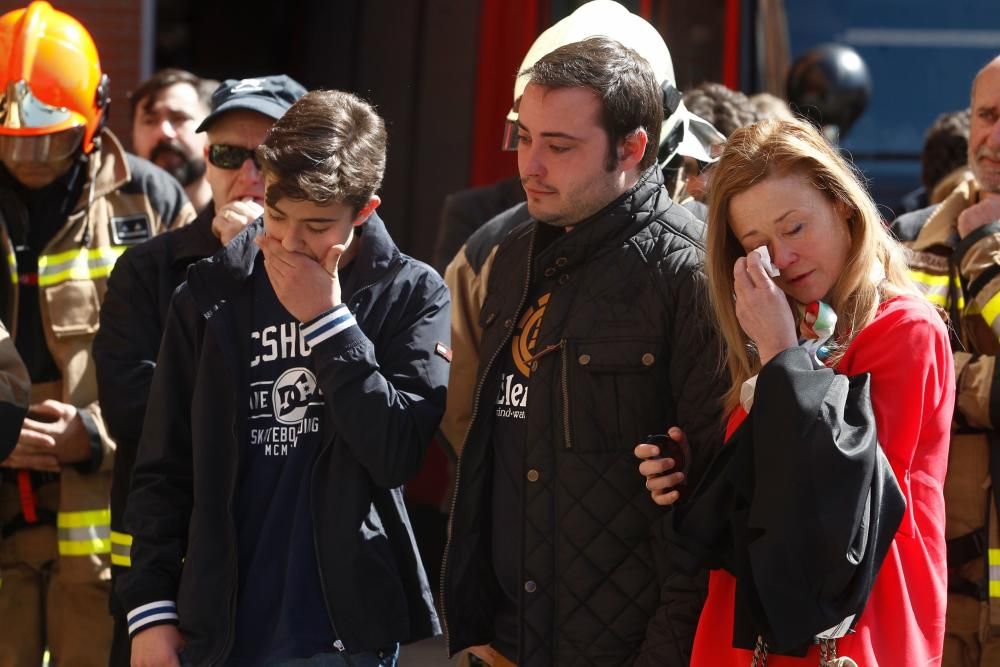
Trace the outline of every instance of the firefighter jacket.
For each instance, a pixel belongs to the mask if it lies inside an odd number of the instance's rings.
[[[148,162],[126,153],[114,135],[105,130],[86,164],[87,176],[80,198],[61,228],[39,254],[37,277],[42,323],[48,348],[61,376],[59,381],[34,384],[31,389],[32,404],[50,398],[75,406],[91,439],[93,456],[89,464],[64,467],[60,474],[60,497],[57,520],[60,567],[77,571],[77,575],[106,578],[110,551],[109,493],[115,443],[108,434],[98,401],[95,369],[91,348],[98,327],[99,311],[111,269],[124,250],[167,229],[187,224],[196,216],[180,185],[163,171]],[[34,277],[19,276],[8,230],[14,222],[24,226],[25,208],[12,192],[0,190],[0,247],[6,259],[4,283],[9,291],[8,311],[1,316],[16,341],[18,324],[17,289],[22,280],[36,281]]]
[[[989,624],[994,632],[1000,631],[1000,536],[997,518],[997,486],[989,481],[1000,478],[1000,445],[996,428],[1000,427],[1000,368],[996,365],[1000,349],[1000,221],[985,226],[959,240],[957,220],[961,212],[978,201],[979,190],[974,180],[965,180],[941,204],[902,216],[892,224],[892,231],[910,250],[910,274],[931,302],[948,311],[951,319],[956,382],[956,405],[945,490],[949,571],[949,593],[970,595],[989,602]]]
[[[30,394],[30,382],[25,368],[9,335],[0,321],[0,461],[7,457],[15,446],[27,408]]]

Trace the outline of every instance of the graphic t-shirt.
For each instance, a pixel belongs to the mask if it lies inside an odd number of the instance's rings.
[[[310,657],[318,652],[333,652],[336,639],[324,599],[317,560],[309,495],[311,470],[325,435],[324,397],[313,369],[310,348],[300,333],[299,324],[277,300],[259,256],[253,271],[253,311],[247,363],[249,413],[239,460],[239,475],[235,511],[239,548],[236,640],[230,663],[234,665],[263,665],[277,659]]]
[[[502,592],[495,619],[495,635],[493,647],[511,661],[517,661],[518,631],[518,601],[521,588],[521,530],[525,448],[526,444],[526,419],[528,407],[528,380],[531,374],[533,357],[546,348],[538,338],[550,294],[546,291],[525,310],[516,327],[508,353],[502,355],[499,361],[500,381],[492,408],[496,413],[492,435],[494,460],[492,553],[495,572]]]

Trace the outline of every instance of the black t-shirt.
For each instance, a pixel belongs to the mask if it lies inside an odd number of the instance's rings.
[[[59,380],[61,375],[47,346],[39,305],[38,260],[47,245],[62,228],[80,197],[84,186],[86,159],[81,158],[63,175],[44,188],[34,189],[25,188],[0,164],[0,187],[7,189],[15,195],[15,201],[8,202],[9,206],[23,207],[21,211],[3,211],[3,215],[9,226],[8,230],[17,267],[18,297],[15,344],[33,383],[49,382]],[[3,302],[0,306],[0,315],[5,319],[13,304],[6,303],[7,290],[1,290]],[[4,322],[9,330],[14,329],[14,322]]]
[[[262,665],[285,658],[306,658],[320,652],[333,652],[336,638],[325,602],[319,573],[309,492],[311,472],[327,426],[323,395],[317,383],[308,345],[301,336],[298,323],[277,300],[259,256],[253,271],[253,309],[250,347],[247,397],[250,408],[240,459],[235,511],[239,549],[236,639],[230,665]]]
[[[495,619],[495,635],[493,647],[511,661],[516,663],[518,642],[518,599],[523,582],[520,570],[523,492],[525,476],[526,419],[528,408],[528,382],[532,369],[532,358],[554,342],[539,340],[539,334],[552,286],[536,286],[535,296],[515,328],[509,351],[501,356],[499,368],[501,378],[494,403],[495,419],[492,434],[494,460],[492,553],[495,572],[502,592]]]

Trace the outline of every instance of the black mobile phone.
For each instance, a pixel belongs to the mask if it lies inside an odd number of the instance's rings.
[[[674,460],[675,464],[674,468],[664,474],[671,474],[675,472],[682,472],[686,475],[690,459],[690,448],[686,441],[677,442],[665,434],[647,435],[643,442],[655,445],[660,448],[660,454],[651,458],[655,459],[670,458]],[[685,485],[687,481],[685,476],[685,478],[680,485]]]

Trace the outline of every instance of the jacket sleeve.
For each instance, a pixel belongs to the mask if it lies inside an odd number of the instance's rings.
[[[954,257],[958,265],[965,291],[966,305],[966,313],[971,308],[973,312],[978,312],[996,337],[1000,340],[1000,222],[994,222],[975,231],[961,241],[955,250]]]
[[[192,222],[197,214],[180,184],[172,177],[158,166],[131,154],[127,154],[128,163],[133,175],[133,183],[128,187],[137,187],[143,191],[158,221],[157,233],[170,229],[176,229]]]
[[[300,325],[303,336],[311,348],[318,382],[324,393],[333,427],[377,485],[390,489],[402,485],[418,471],[427,445],[437,428],[444,410],[448,371],[447,348],[449,337],[449,299],[447,288],[436,274],[427,271],[413,279],[406,290],[401,289],[392,295],[395,302],[404,301],[395,320],[383,323],[393,331],[380,337],[385,343],[379,350],[360,327],[346,305],[342,304],[309,322]]]
[[[913,501],[911,485],[922,488],[941,484],[922,473],[911,474],[916,461],[923,470],[930,467],[927,462],[932,461],[944,471],[946,467],[955,392],[955,378],[952,356],[944,324],[929,305],[922,304],[928,313],[920,319],[911,313],[900,313],[885,316],[860,332],[851,346],[857,350],[851,373],[871,373],[871,397],[880,444],[906,497],[907,507],[902,530],[909,535],[919,535],[922,529],[915,514],[933,515],[939,513],[942,526],[944,522],[943,506],[930,506],[925,499],[918,508]],[[936,442],[936,449],[930,449],[923,443]]]
[[[477,377],[482,330],[479,323],[480,312],[484,302],[493,253],[477,273],[470,263],[464,246],[446,269],[444,280],[452,297],[451,312],[451,342],[453,357],[450,368],[446,410],[441,423],[441,430],[457,457],[460,453],[470,423]]]
[[[718,358],[718,343],[709,315],[703,273],[693,270],[674,281],[672,294],[674,318],[671,324],[670,379],[678,424],[687,435],[692,453],[692,460],[688,469],[688,485],[695,485],[722,444],[723,424],[721,412],[725,386]],[[661,605],[649,623],[637,665],[687,666],[698,620],[707,590],[707,575],[703,572],[691,575],[665,568],[666,574],[661,583]],[[662,535],[664,526],[653,526],[653,535]],[[669,513],[664,513],[661,522],[669,520]]]
[[[151,386],[149,404],[133,474],[125,518],[125,528],[133,537],[131,552],[132,567],[121,574],[115,583],[115,591],[127,613],[130,635],[153,625],[178,622],[175,601],[180,579],[182,560],[186,551],[188,524],[192,511],[193,475],[191,429],[191,406],[197,362],[199,316],[189,293],[184,286],[176,292],[170,308],[158,362]]]
[[[124,443],[137,443],[140,436],[162,332],[156,297],[141,269],[156,269],[149,256],[135,253],[140,248],[132,248],[118,260],[109,278],[100,314],[100,327],[94,341],[93,350],[97,372],[98,395],[107,428],[120,445]]]
[[[973,428],[994,429],[1000,426],[1000,368],[996,365],[996,356],[975,354],[959,351],[954,353],[954,360],[956,383],[956,412],[960,421]]]
[[[2,323],[0,323],[0,461],[4,460],[14,448],[17,442],[30,398],[30,379],[13,342]]]
[[[140,188],[145,195],[156,217],[158,224],[154,225],[156,234],[188,224],[194,220],[196,214],[180,185],[165,172],[154,165],[129,155],[129,165],[133,172],[133,180],[125,189]],[[111,434],[120,424],[109,425],[105,423],[105,412],[98,400],[80,409],[80,415],[91,441],[92,455],[90,460],[75,467],[83,473],[112,471],[118,443]],[[110,416],[113,422],[120,416],[115,406],[111,408]],[[137,300],[133,305],[140,307],[144,304]],[[98,378],[98,391],[100,396],[100,378]],[[133,279],[136,271],[131,271]],[[106,305],[102,304],[102,313]]]
[[[993,223],[977,230],[964,239],[954,251],[965,290],[967,314],[962,316],[980,318],[1000,341],[1000,259],[1000,223]],[[955,374],[957,382],[956,405],[959,417],[972,427],[994,429],[1000,422],[1000,379],[995,356],[958,351],[954,354]],[[980,322],[966,323],[968,325],[983,327]]]
[[[462,193],[454,193],[445,197],[441,215],[439,230],[435,245],[434,256],[434,266],[439,271],[452,259],[472,233],[490,216],[482,217],[481,211],[474,210],[469,205],[469,198],[461,196]]]

